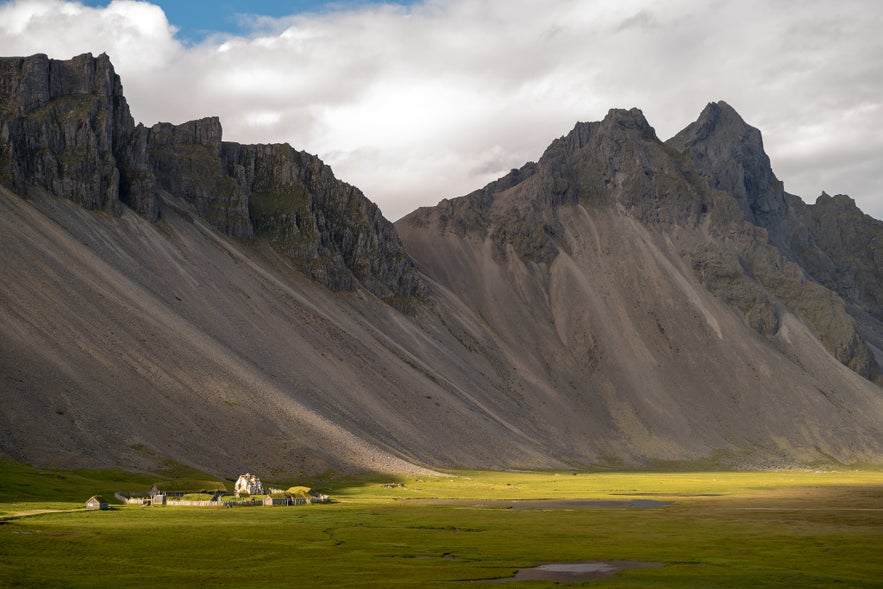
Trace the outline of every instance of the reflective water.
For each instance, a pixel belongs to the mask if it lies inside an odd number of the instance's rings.
[[[662,567],[662,563],[634,561],[582,561],[580,562],[558,563],[548,563],[529,568],[519,569],[513,577],[494,579],[493,582],[500,583],[531,580],[565,582],[584,580],[610,575],[623,570]]]

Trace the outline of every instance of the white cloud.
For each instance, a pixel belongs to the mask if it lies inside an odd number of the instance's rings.
[[[170,65],[182,51],[182,45],[174,39],[175,30],[168,22],[162,9],[150,3],[130,0],[115,0],[104,8],[90,8],[79,3],[60,0],[17,0],[0,4],[0,55],[28,55],[42,52],[61,59],[88,52],[109,54],[117,68],[132,72],[139,71],[145,74]]]
[[[59,0],[20,0],[0,5],[0,54],[44,52],[61,59],[85,51],[109,53],[121,75],[134,116],[148,124],[160,120],[181,121],[208,115],[221,115],[227,139],[246,142],[284,141],[322,156],[341,178],[362,188],[391,219],[445,197],[466,193],[539,155],[552,139],[567,132],[577,120],[599,120],[610,107],[640,107],[664,139],[695,119],[708,101],[723,99],[733,105],[749,123],[761,128],[775,170],[790,191],[812,199],[822,190],[850,193],[868,213],[883,219],[883,181],[880,168],[883,85],[883,49],[883,11],[872,2],[843,0],[834,6],[823,0],[705,2],[701,0],[486,0],[427,0],[410,8],[380,4],[281,19],[251,18],[251,36],[214,36],[191,48],[179,43],[160,9],[148,3],[117,0],[102,10]]]

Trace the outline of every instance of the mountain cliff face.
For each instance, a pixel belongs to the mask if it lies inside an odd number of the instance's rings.
[[[793,200],[791,206],[800,224],[787,235],[790,240],[790,247],[799,257],[801,264],[811,276],[869,314],[878,321],[883,321],[883,229],[883,223],[862,213],[851,198],[845,195],[830,196],[823,192],[813,205],[808,205],[799,200]]]
[[[150,196],[151,184],[147,170],[143,127],[135,127],[122,91],[121,83],[107,56],[82,55],[69,61],[51,60],[43,54],[25,58],[7,58],[0,60],[0,180],[12,189],[26,194],[32,187],[39,186],[60,197],[67,198],[89,209],[104,209],[119,215],[121,201],[151,219],[157,214],[155,200]]]
[[[248,194],[222,166],[222,130],[219,118],[213,117],[177,125],[158,123],[149,130],[147,140],[150,168],[158,186],[168,193],[182,198],[193,206],[196,214],[224,233],[237,237],[251,237],[252,226],[248,210]]]
[[[247,146],[225,143],[222,149],[225,170],[249,196],[249,210],[256,233],[266,238],[279,251],[297,261],[300,268],[320,283],[334,290],[354,290],[360,284],[380,298],[405,308],[411,299],[421,296],[424,288],[391,223],[384,218],[375,204],[371,202],[356,188],[336,179],[330,168],[314,155],[296,151],[287,145],[259,145]]]
[[[824,344],[842,362],[863,376],[872,379],[880,378],[879,366],[857,328],[837,290],[822,289],[812,271],[807,270],[799,250],[789,246],[800,240],[811,241],[809,228],[791,208],[782,184],[775,176],[763,148],[760,132],[746,124],[730,106],[723,102],[708,104],[699,119],[666,143],[689,156],[697,170],[708,179],[709,186],[726,192],[739,207],[745,223],[734,222],[725,226],[741,235],[737,246],[709,252],[707,258],[697,260],[697,271],[711,290],[720,294],[745,313],[753,327],[764,335],[775,334],[780,327],[776,305],[784,305],[810,322],[819,333]],[[728,252],[731,256],[728,261],[720,257]],[[745,276],[754,278],[746,284]],[[739,224],[748,231],[739,231]]]
[[[317,158],[283,145],[250,146],[222,142],[222,126],[216,117],[179,124],[158,123],[149,129],[134,124],[119,81],[107,56],[82,55],[66,62],[38,55],[25,58],[3,58],[0,64],[0,182],[23,195],[37,187],[91,209],[104,209],[118,215],[125,204],[152,222],[158,218],[164,193],[186,201],[197,215],[228,235],[247,239],[254,234],[252,214],[256,216],[259,232],[316,280],[332,290],[355,290],[360,287],[405,309],[424,289],[391,224],[360,191],[342,182]]]
[[[13,279],[0,282],[0,451],[7,456],[41,465],[153,468],[169,458],[228,477],[243,469],[281,475],[329,470],[425,471],[423,467],[539,468],[652,466],[670,462],[720,468],[867,462],[883,463],[883,393],[878,385],[883,339],[880,317],[881,223],[862,214],[847,197],[824,195],[812,206],[786,193],[769,166],[760,135],[724,103],[708,105],[698,121],[664,144],[639,110],[613,110],[600,122],[582,123],[550,145],[541,158],[464,197],[445,200],[390,224],[358,189],[338,180],[319,158],[284,145],[243,145],[223,141],[217,118],[148,127],[133,124],[108,58],[83,56],[64,63],[38,56],[0,61],[0,269]]]
[[[722,101],[708,104],[697,120],[665,143],[689,155],[696,169],[707,178],[711,187],[726,192],[735,200],[745,219],[754,225],[768,228],[781,222],[788,212],[783,185],[774,175],[769,159],[764,150],[760,131],[746,124],[732,107]]]
[[[815,206],[805,204],[797,197],[785,193],[782,183],[776,178],[764,151],[760,131],[748,125],[726,102],[708,104],[697,120],[666,143],[687,155],[712,188],[723,190],[735,200],[749,226],[762,228],[761,240],[776,247],[766,249],[773,257],[763,260],[762,248],[747,240],[737,257],[770,297],[756,291],[739,297],[739,289],[733,289],[728,271],[720,274],[717,267],[700,271],[712,290],[725,290],[724,297],[737,293],[732,302],[754,319],[753,324],[761,333],[773,333],[779,328],[775,316],[775,304],[783,303],[812,323],[826,346],[839,360],[867,378],[880,380],[879,361],[860,335],[856,321],[869,328],[865,313],[881,318],[878,297],[882,287],[879,243],[883,242],[883,223],[865,216],[855,207],[831,207],[823,196]],[[786,268],[794,280],[782,281],[780,268]]]

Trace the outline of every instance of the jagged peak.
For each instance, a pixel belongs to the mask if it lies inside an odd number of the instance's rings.
[[[843,194],[829,195],[826,191],[822,191],[822,193],[817,197],[815,205],[832,203],[841,207],[842,208],[850,208],[859,209],[854,199],[847,195]]]
[[[698,171],[708,179],[711,186],[729,193],[735,198],[746,219],[761,226],[770,227],[781,221],[788,208],[782,184],[773,173],[769,158],[764,149],[761,132],[744,121],[735,109],[724,101],[710,102],[703,110],[698,119],[666,142],[666,145],[690,156]]]
[[[700,114],[696,122],[698,126],[706,129],[713,128],[722,125],[748,128],[749,126],[735,109],[725,101],[721,100],[716,102],[709,102]]]
[[[641,109],[634,107],[627,110],[626,109],[614,108],[610,109],[607,114],[601,122],[601,128],[635,130],[640,131],[642,135],[651,135],[655,138],[656,136],[655,131],[645,117]]]
[[[607,141],[613,141],[620,142],[633,140],[659,142],[655,130],[649,123],[639,108],[624,109],[612,107],[601,121],[589,122],[578,122],[568,134],[553,141],[540,159],[540,165],[561,161],[563,157],[577,152],[589,146],[595,147]]]
[[[696,121],[689,125],[667,142],[683,151],[698,143],[714,139],[730,144],[733,149],[737,143],[763,153],[763,143],[760,131],[748,124],[732,106],[722,100],[707,104]]]
[[[640,109],[636,108],[627,109],[611,108],[606,115],[600,122],[590,123],[578,123],[569,135],[578,138],[581,147],[588,143],[591,137],[596,135],[600,136],[617,137],[637,134],[641,139],[657,140],[656,132],[649,123]]]

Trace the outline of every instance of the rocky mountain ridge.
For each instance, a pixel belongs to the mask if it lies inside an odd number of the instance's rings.
[[[663,145],[640,111],[612,109],[604,121],[578,124],[569,134],[553,142],[535,166],[531,164],[529,177],[519,171],[470,195],[413,213],[398,224],[420,227],[436,223],[445,231],[454,218],[458,227],[471,227],[491,236],[501,253],[509,246],[524,260],[551,264],[562,249],[567,249],[556,208],[577,203],[589,209],[615,207],[650,227],[687,232],[701,229],[706,239],[686,241],[679,245],[679,256],[690,260],[695,273],[710,291],[743,312],[749,325],[763,336],[772,336],[779,331],[782,306],[810,321],[829,350],[843,363],[868,379],[880,380],[880,367],[839,295],[856,295],[852,292],[831,291],[816,282],[822,270],[806,274],[792,248],[781,246],[786,240],[779,228],[790,227],[789,243],[819,243],[799,215],[790,211],[782,185],[773,173],[758,130],[748,126],[730,106],[723,102],[709,104],[697,121]],[[866,270],[863,291],[879,292],[879,265],[873,248],[850,250]],[[868,239],[882,239],[881,222],[867,221]],[[493,194],[507,195],[493,222],[486,211],[493,210]],[[798,211],[811,211],[813,206],[805,205]]]
[[[690,156],[695,166],[714,188],[722,190],[734,198],[748,223],[765,230],[767,241],[776,248],[783,259],[773,261],[776,268],[796,263],[791,273],[804,279],[801,283],[785,284],[761,267],[755,274],[771,293],[795,309],[799,309],[814,325],[830,350],[843,362],[867,378],[880,382],[882,358],[877,352],[877,359],[857,332],[863,332],[873,341],[879,341],[882,330],[879,297],[883,276],[881,250],[883,242],[883,224],[861,213],[848,197],[840,196],[836,200],[823,193],[814,205],[806,204],[798,197],[785,192],[782,182],[777,179],[764,151],[760,131],[746,124],[734,109],[724,102],[708,104],[698,120],[666,143]],[[777,328],[772,319],[773,300],[765,302],[768,327],[758,326],[762,332]],[[822,285],[839,296],[829,305],[818,304],[821,299],[829,298],[816,284]],[[741,260],[752,258],[748,253],[743,253]],[[851,313],[853,322],[843,316]]]
[[[730,468],[883,462],[883,395],[878,384],[883,340],[879,317],[881,223],[862,214],[847,197],[824,195],[812,206],[783,191],[763,151],[761,135],[725,103],[713,103],[683,132],[663,143],[639,109],[613,109],[602,121],[579,124],[553,142],[542,156],[468,196],[445,200],[390,224],[358,189],[338,180],[319,158],[284,145],[242,145],[223,141],[220,121],[212,117],[177,125],[135,126],[107,56],[59,62],[36,56],[0,61],[0,267],[9,279],[0,284],[0,452],[14,459],[51,466],[115,466],[151,470],[172,459],[220,475],[258,469],[282,475],[330,470],[424,471],[429,468],[555,468],[680,466]]]
[[[148,129],[132,120],[120,80],[106,54],[95,58],[87,53],[67,61],[50,60],[46,55],[0,59],[0,182],[23,195],[36,186],[90,209],[104,209],[118,216],[125,205],[154,222],[160,215],[164,192],[187,201],[197,215],[228,235],[248,239],[255,231],[252,215],[257,216],[257,229],[314,279],[332,290],[355,290],[360,287],[403,308],[424,289],[392,226],[359,190],[334,178],[333,172],[315,156],[294,150],[288,145],[242,145],[222,141],[221,121],[214,117],[177,125],[159,123]]]
[[[38,184],[54,194],[74,201],[89,209],[103,209],[118,214],[123,202],[149,217],[155,216],[155,206],[146,169],[144,128],[135,127],[122,91],[122,86],[107,56],[82,55],[67,61],[50,60],[45,54],[25,58],[7,58],[0,61],[0,180],[14,190],[25,193],[30,185]]]

